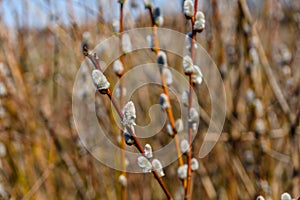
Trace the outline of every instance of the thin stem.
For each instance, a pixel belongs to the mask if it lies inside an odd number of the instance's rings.
[[[125,139],[123,136],[123,130],[120,131],[121,141],[121,145],[120,143],[121,151],[121,156],[122,170],[122,174],[125,178],[126,176],[126,156],[125,147],[126,147],[125,143]],[[120,45],[120,51],[122,52],[122,40],[124,28],[123,11],[123,5],[121,2],[120,7],[120,29],[119,33]],[[124,84],[124,79],[121,78],[121,75],[120,78],[120,83],[119,87],[120,93],[120,107],[122,108],[124,105],[124,96],[123,92]],[[126,186],[122,184],[121,189],[121,198],[122,200],[126,200],[127,198],[127,188]],[[120,59],[121,62],[123,67],[125,68],[124,54],[122,53]]]
[[[188,140],[190,148],[189,152],[187,154],[187,163],[188,167],[187,172],[187,178],[185,190],[185,200],[190,200],[192,195],[191,194],[191,180],[192,172],[191,168],[192,152],[192,134],[193,132],[192,125],[189,121],[188,126]],[[198,4],[198,0],[195,0],[194,5],[194,14],[191,20],[192,24],[192,31],[191,50],[191,58],[193,61],[194,63],[195,55],[195,51],[194,42],[196,38],[196,33],[194,29],[194,25],[197,11]],[[193,104],[192,99],[193,82],[192,81],[193,77],[193,73],[192,72],[189,76],[189,102],[188,111],[189,115]]]
[[[274,94],[278,101],[281,108],[289,122],[292,123],[294,118],[294,113],[292,112],[291,111],[289,106],[284,96],[282,91],[279,86],[277,81],[274,75],[268,59],[255,27],[253,24],[253,20],[247,4],[246,0],[239,0],[238,2],[240,6],[242,12],[245,18],[250,25],[253,36],[257,38],[257,42],[256,45],[258,53],[261,63],[266,75],[272,90]]]
[[[123,121],[124,116],[121,109],[118,104],[116,99],[112,96],[112,93],[110,89],[107,89],[106,93],[105,93],[109,98],[121,121]],[[155,178],[158,182],[161,187],[169,200],[173,200],[173,198],[171,195],[171,194],[165,185],[161,178],[157,172],[154,168],[152,168],[152,172]],[[144,150],[135,134],[133,129],[130,127],[128,127],[128,131],[132,137],[132,138],[134,141],[134,145],[142,155],[146,157],[145,154]],[[96,61],[96,56],[93,57],[88,54],[87,57],[92,60],[93,66],[101,71],[102,71],[102,69],[98,61]],[[100,94],[104,94],[99,90],[98,90]],[[97,66],[96,64],[97,62]]]
[[[92,56],[94,55],[88,54],[87,56],[92,63],[95,67],[97,69],[101,71],[102,71],[102,69],[99,63],[99,61],[97,57],[95,56],[97,55]]]
[[[187,174],[187,178],[185,190],[185,198],[186,200],[191,199],[191,177],[192,173],[191,168],[192,150],[192,135],[193,131],[192,129],[192,125],[189,121],[188,126],[188,140],[190,148],[189,152],[187,154],[187,167],[188,165]],[[192,79],[192,75],[193,74],[189,75],[189,106],[188,108],[189,114],[192,107],[192,94],[193,86]]]
[[[158,182],[159,184],[162,188],[167,197],[167,198],[172,200],[173,198],[161,178],[157,172],[154,168],[152,168],[152,172],[155,178]],[[132,128],[131,127],[127,129],[132,136],[133,141],[134,139],[134,144],[135,146],[141,154],[145,156],[145,154],[144,150],[134,132]],[[107,95],[111,101],[121,120],[122,121],[124,116],[115,99],[112,95],[111,91],[108,88]]]
[[[174,137],[175,144],[176,150],[178,157],[179,166],[181,166],[184,164],[180,149],[179,140],[177,134],[174,117],[172,109],[172,107],[171,106],[166,109],[166,110],[169,121],[171,126],[174,133],[173,137]],[[159,43],[157,35],[157,27],[154,21],[153,12],[151,8],[148,8],[150,17],[151,19],[152,26],[152,30],[154,41],[154,49],[156,56],[159,52],[159,48],[160,49]],[[171,105],[170,100],[168,89],[168,87],[166,83],[164,74],[163,74],[161,70],[161,73],[162,86],[164,94],[168,97],[167,98],[168,104]]]
[[[152,8],[148,8],[150,17],[151,19],[152,26],[155,26],[154,18]]]
[[[166,108],[166,110],[172,129],[174,133],[173,138],[174,136],[175,145],[178,158],[179,166],[182,166],[184,164],[180,149],[179,140],[177,134],[177,130],[175,125],[174,118],[171,106],[170,106]],[[169,102],[169,105],[171,105],[170,101],[167,84],[166,85],[165,77],[163,73],[161,73],[162,86],[165,94],[166,94],[167,97]]]

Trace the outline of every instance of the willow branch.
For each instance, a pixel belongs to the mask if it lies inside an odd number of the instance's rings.
[[[116,99],[112,96],[112,93],[110,89],[108,89],[104,91],[102,90],[96,90],[101,94],[106,94],[109,98],[111,102],[121,121],[123,121],[124,116],[121,109],[118,104]],[[157,181],[163,190],[165,194],[169,200],[173,200],[173,198],[171,194],[167,188],[162,180],[162,179],[154,168],[152,166],[152,170],[151,171]],[[127,129],[130,134],[131,135],[134,142],[134,145],[141,154],[146,158],[144,150],[139,141],[132,127],[127,127]],[[87,52],[83,52],[85,56],[86,56],[90,59],[93,60],[92,63],[96,63],[99,65],[95,65],[93,66],[101,71],[102,71],[102,69],[98,61],[95,60],[96,56],[89,56],[90,54],[86,48]]]
[[[168,90],[168,86],[167,86],[164,74],[163,74],[161,70],[160,72],[162,84],[163,93],[167,96],[167,99],[168,103],[170,106],[166,108],[166,112],[171,126],[174,134],[173,134],[175,145],[178,158],[179,167],[180,166],[182,166],[184,164],[180,149],[179,140],[177,134],[177,129],[176,129],[174,117],[171,104],[170,102],[170,98]],[[152,32],[154,40],[154,50],[156,55],[159,53],[160,47],[157,34],[157,27],[154,21],[154,19],[153,12],[151,8],[148,8],[150,17],[151,18],[152,28]]]

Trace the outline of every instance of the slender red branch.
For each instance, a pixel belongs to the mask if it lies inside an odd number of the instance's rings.
[[[185,190],[185,200],[190,200],[192,196],[191,191],[191,178],[192,172],[191,168],[192,152],[192,135],[193,131],[192,129],[192,125],[189,121],[188,128],[188,143],[189,141],[190,150],[187,154],[187,163],[188,167],[187,172],[187,180]],[[192,24],[192,31],[191,50],[191,57],[194,63],[195,57],[195,49],[194,44],[196,37],[196,31],[194,30],[194,26],[197,10],[198,4],[198,0],[195,0],[194,5],[194,14],[191,20]],[[189,104],[188,108],[189,114],[193,104],[192,100],[192,96],[193,84],[192,82],[193,74],[192,72],[189,76]]]
[[[171,126],[174,134],[173,135],[172,137],[174,137],[175,145],[177,153],[178,158],[179,166],[181,166],[184,164],[180,149],[179,140],[177,134],[177,129],[176,129],[174,117],[170,101],[170,95],[169,97],[168,87],[166,83],[164,74],[163,74],[161,70],[160,75],[161,73],[162,87],[164,94],[166,94],[167,98],[167,100],[170,106],[167,109],[166,107],[166,112]],[[151,8],[148,8],[150,17],[151,18],[152,28],[152,32],[154,40],[154,49],[156,56],[159,52],[160,48],[158,39],[157,34],[157,27],[154,21],[154,19],[153,12]]]
[[[167,197],[167,198],[172,200],[173,198],[161,178],[157,172],[154,168],[152,168],[152,172],[155,178],[158,182],[162,188],[165,193]],[[145,153],[143,147],[141,146],[139,141],[135,134],[133,129],[132,128],[128,128],[129,133],[132,135],[132,139],[134,140],[134,144],[135,146],[141,154],[145,156]],[[112,95],[111,91],[108,88],[107,94],[119,116],[122,121],[124,117],[124,116],[115,99]]]
[[[122,173],[123,176],[126,177],[126,156],[125,147],[126,149],[125,139],[123,136],[123,130],[120,130],[121,142],[120,146],[121,148],[121,155]],[[120,46],[120,50],[122,53],[122,40],[124,28],[123,11],[123,5],[121,2],[120,7],[120,22],[119,20],[120,26],[119,34]],[[122,108],[124,105],[124,96],[123,92],[124,84],[124,79],[121,78],[122,74],[120,77],[119,75],[120,81],[119,89],[120,91],[120,107]],[[121,189],[121,198],[122,200],[126,200],[127,198],[127,194],[126,196],[127,191],[127,187],[126,186],[122,184]],[[125,68],[125,63],[124,56],[123,52],[120,57],[120,61],[121,61],[123,67]]]
[[[124,116],[121,109],[118,104],[116,99],[112,96],[112,93],[110,89],[105,90],[107,91],[100,90],[97,91],[101,94],[106,94],[109,98],[121,121],[123,121]],[[165,185],[161,178],[157,172],[154,168],[152,168],[152,172],[155,178],[156,179],[163,190],[165,194],[169,200],[173,200],[173,198],[171,194]],[[144,150],[135,134],[133,129],[130,127],[129,126],[128,130],[134,141],[134,145],[142,155],[146,157],[145,154]],[[95,57],[89,56],[90,54],[87,55],[87,57],[92,60],[93,66],[98,69],[98,66],[100,71],[102,70],[102,69],[98,61],[95,60]],[[98,63],[98,65],[97,65],[94,63]]]

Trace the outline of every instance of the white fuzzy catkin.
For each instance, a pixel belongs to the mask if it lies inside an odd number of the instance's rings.
[[[194,71],[193,62],[190,56],[186,55],[185,57],[184,55],[183,62],[183,69],[185,73],[193,73]]]
[[[197,11],[196,16],[196,21],[199,20],[205,20],[205,16],[203,12],[201,11]]]
[[[187,18],[192,18],[194,14],[194,4],[192,0],[185,0],[184,3],[183,7],[184,13]]]
[[[281,50],[282,57],[282,60],[287,63],[291,61],[292,57],[292,55],[289,49],[287,47]]]
[[[119,75],[123,73],[124,69],[122,62],[118,59],[113,63],[113,69],[116,74]]]
[[[126,187],[127,185],[127,179],[123,174],[119,176],[118,181],[123,187]]]
[[[174,134],[171,124],[167,124],[166,127],[167,133],[171,136],[175,135]]]
[[[180,149],[182,153],[186,153],[190,151],[190,146],[187,140],[185,139],[183,139],[180,144]]]
[[[91,45],[92,41],[91,35],[89,31],[85,31],[82,35],[83,42],[84,40],[88,45],[89,47]]]
[[[186,34],[185,39],[185,48],[189,50],[189,53],[191,51],[192,39],[192,32],[190,32]],[[193,42],[195,50],[196,48],[197,50],[198,46],[196,42],[195,42]]]
[[[134,144],[134,140],[132,136],[128,131],[126,127],[123,132],[124,139],[126,143],[126,144],[130,146]],[[131,128],[134,129],[134,127]]]
[[[197,123],[192,123],[192,129],[193,131],[197,131],[198,128]]]
[[[187,90],[182,93],[182,98],[181,99],[184,106],[188,107],[189,103],[189,90],[188,92]]]
[[[255,98],[255,94],[253,90],[251,89],[247,89],[246,94],[246,99],[247,103],[249,103],[253,102],[253,101]]]
[[[283,193],[281,196],[281,200],[292,200],[292,198],[290,194],[288,193]]]
[[[129,102],[124,106],[123,111],[123,116],[124,114],[122,124],[125,126],[131,127],[132,126],[137,124],[135,124],[136,114],[135,107],[133,102],[131,101]]]
[[[183,131],[184,127],[182,119],[178,118],[180,119],[178,119],[175,121],[175,125],[177,133]]]
[[[192,32],[190,32],[186,34],[185,37],[185,44],[186,50],[187,48],[190,52],[191,48],[192,38],[191,39],[192,35]]]
[[[191,170],[194,171],[198,170],[199,166],[199,163],[197,159],[196,158],[192,158],[191,161]]]
[[[168,98],[166,94],[162,93],[161,95],[160,93],[159,102],[159,103],[162,109],[166,109],[170,107],[170,105],[168,101]]]
[[[157,6],[154,10],[154,23],[158,26],[162,26],[164,22],[164,21],[161,9],[158,7]]]
[[[120,30],[120,25],[119,20],[115,20],[117,19],[113,20],[112,24],[113,32],[118,34]]]
[[[263,119],[259,118],[255,120],[255,130],[256,132],[261,134],[264,133],[265,129],[265,124]]]
[[[149,173],[151,172],[152,166],[150,162],[147,158],[143,156],[139,156],[137,160],[137,162],[139,166],[142,170],[144,173]]]
[[[153,51],[154,49],[154,38],[152,34],[148,34],[150,35],[147,35],[146,39],[149,49],[150,47]]]
[[[203,12],[199,11],[197,11],[196,15],[196,19],[194,25],[194,30],[199,31],[204,29],[205,27],[205,17]]]
[[[182,179],[186,179],[187,177],[187,172],[188,168],[187,164],[185,164],[183,165],[178,167],[177,173],[178,177],[178,178]]]
[[[247,163],[254,163],[255,162],[254,158],[253,151],[249,150],[246,150],[244,154],[245,160]]]
[[[132,51],[132,46],[131,42],[130,37],[127,33],[124,33],[122,36],[122,47],[123,53],[127,54],[128,53]]]
[[[152,150],[152,148],[150,144],[146,144],[144,148],[144,152],[146,153],[144,153],[146,157],[150,159],[151,158],[153,157]]]
[[[189,122],[196,123],[199,118],[199,114],[197,110],[196,109],[192,107],[189,111]]]
[[[192,77],[192,81],[195,85],[196,84],[200,85],[203,81],[203,76],[200,68],[196,65],[192,66],[194,67],[194,73]]]
[[[292,70],[291,72],[291,67],[289,65],[285,65],[282,67],[282,71],[285,76],[291,76]]]
[[[157,159],[153,159],[152,164],[153,167],[161,178],[163,176],[165,175],[163,170],[161,162]]]
[[[108,89],[110,86],[110,84],[106,78],[106,77],[100,70],[96,69],[95,68],[92,72],[92,77],[94,84],[97,88],[97,89],[101,90]]]
[[[266,199],[262,196],[260,195],[255,199],[258,200],[264,200]]]
[[[152,8],[153,4],[153,1],[152,3],[153,0],[144,0],[144,4],[145,8]]]
[[[164,69],[163,67],[163,72],[165,79],[166,84],[169,86],[172,84],[173,80],[171,70],[169,68],[165,67]]]
[[[164,20],[163,16],[158,16],[160,17],[155,18],[155,24],[158,26],[163,26]]]
[[[165,52],[161,51],[159,51],[157,55],[157,64],[159,64],[161,66],[167,66],[167,57]]]

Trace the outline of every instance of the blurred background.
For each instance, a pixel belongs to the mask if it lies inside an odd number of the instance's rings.
[[[120,199],[120,186],[117,181],[120,173],[103,165],[91,156],[80,143],[72,117],[72,89],[76,73],[84,59],[80,49],[83,36],[88,34],[92,50],[100,41],[113,35],[112,21],[119,19],[119,5],[117,0],[64,0],[60,1],[48,0],[0,0],[0,42],[1,46],[0,61],[0,199]],[[300,127],[299,123],[300,111],[300,2],[291,0],[205,1],[199,0],[199,9],[205,13],[206,27],[202,33],[197,35],[197,40],[209,53],[219,68],[225,86],[227,102],[226,120],[221,138],[211,153],[200,161],[200,167],[193,175],[193,199],[255,199],[259,194],[269,199],[279,199],[282,192],[289,192],[296,200],[300,195],[299,165],[300,159]],[[128,199],[165,199],[163,192],[151,175],[128,174]],[[161,7],[164,15],[164,27],[186,34],[191,30],[191,26],[182,13],[182,0],[154,0],[154,5]],[[151,27],[151,20],[142,0],[127,0],[124,9],[125,30],[137,27]],[[136,111],[142,117],[138,124],[145,124],[149,118],[147,108],[156,102],[161,91],[159,87],[155,91],[145,88],[138,91],[133,101],[140,103]],[[200,101],[200,124],[196,140],[201,141],[209,123],[210,101],[206,88],[196,87],[196,92]],[[109,101],[97,95],[98,103],[101,107],[97,110],[100,123],[107,125],[108,134],[116,138],[119,132],[109,110]],[[182,185],[177,176],[177,161],[165,169],[166,175],[163,179],[176,199],[182,199]],[[138,63],[157,60],[153,52],[126,55],[126,65],[129,69]],[[161,134],[143,141],[158,149],[170,140],[163,129]],[[182,72],[181,58],[168,53],[169,65]],[[112,83],[116,82],[117,78],[110,67],[106,73]],[[171,99],[174,104],[175,115],[178,115],[175,99]],[[195,149],[199,148],[199,144],[195,142]]]

